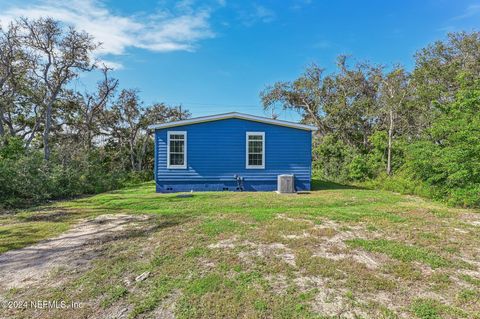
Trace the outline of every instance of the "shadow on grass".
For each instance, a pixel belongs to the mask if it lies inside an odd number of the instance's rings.
[[[122,239],[141,237],[146,237],[153,233],[167,228],[180,226],[191,221],[191,215],[181,215],[159,216],[151,214],[148,219],[142,220],[138,219],[135,215],[129,215],[120,222],[111,225],[107,224],[113,222],[109,219],[96,219],[88,220],[78,226],[83,227],[90,224],[106,225],[104,227],[100,227],[96,230],[78,234],[73,225],[73,233],[69,234],[65,233],[68,229],[62,229],[58,231],[53,231],[49,224],[23,224],[22,228],[0,229],[0,254],[7,251],[21,248],[32,245],[40,241],[51,242],[53,247],[47,251],[55,251],[56,247],[60,249],[62,246],[55,243],[67,240],[77,240],[80,246],[70,248],[79,248],[91,239],[96,244]],[[135,223],[135,227],[119,230],[119,228],[125,227]],[[27,250],[34,250],[34,247],[24,248]],[[2,263],[2,259],[0,256],[0,267]]]
[[[363,189],[365,188],[350,185],[346,185],[333,182],[324,180],[316,179],[312,179],[311,185],[311,189],[314,190],[327,190],[348,189],[355,189],[360,190],[358,189]]]
[[[142,237],[147,237],[154,233],[168,228],[181,226],[183,224],[190,222],[192,219],[190,215],[160,216],[150,215],[150,217],[147,221],[139,223],[144,225],[144,227],[139,227],[132,229],[128,229],[115,235],[108,237],[104,237],[107,239],[101,242],[115,241],[114,240],[130,239]]]
[[[56,222],[65,222],[67,221],[76,215],[78,216],[78,212],[68,212],[64,210],[58,211],[53,210],[53,211],[49,213],[45,213],[33,214],[23,217],[24,216],[17,218],[26,222],[35,221]]]

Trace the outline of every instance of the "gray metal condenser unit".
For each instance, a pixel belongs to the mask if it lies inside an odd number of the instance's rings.
[[[293,193],[295,192],[294,181],[294,175],[289,175],[286,174],[282,175],[278,175],[277,180],[277,192],[280,193]]]

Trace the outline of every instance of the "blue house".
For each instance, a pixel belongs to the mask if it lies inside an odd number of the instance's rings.
[[[233,112],[222,114],[195,118],[150,126],[149,128],[155,130],[155,176],[157,192],[218,191],[273,191],[277,189],[277,176],[283,174],[294,174],[295,190],[300,191],[310,190],[311,176],[311,147],[312,133],[316,128],[311,126]]]

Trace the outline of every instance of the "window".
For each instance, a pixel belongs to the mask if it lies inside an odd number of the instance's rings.
[[[265,169],[265,136],[264,132],[247,132],[246,139],[246,169]]]
[[[168,156],[167,161],[167,168],[174,169],[186,169],[186,158],[187,146],[186,142],[187,138],[187,133],[183,131],[168,131],[168,137],[167,152]]]

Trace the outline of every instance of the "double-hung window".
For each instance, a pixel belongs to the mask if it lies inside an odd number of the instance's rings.
[[[247,132],[246,137],[246,169],[265,169],[265,132]]]
[[[167,168],[172,169],[185,169],[187,166],[187,133],[184,131],[168,131],[167,152]]]

